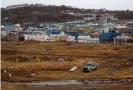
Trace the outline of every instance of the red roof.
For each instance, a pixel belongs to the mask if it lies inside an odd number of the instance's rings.
[[[127,26],[127,24],[120,24],[120,26]]]

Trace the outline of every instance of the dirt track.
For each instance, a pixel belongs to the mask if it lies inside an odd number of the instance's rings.
[[[109,85],[105,85],[104,84],[100,85],[74,85],[60,86],[38,86],[40,87],[36,86],[32,86],[20,85],[2,85],[2,90],[12,90],[10,89],[15,90],[133,90],[133,86],[131,85],[114,85],[116,84],[112,85],[114,84]]]

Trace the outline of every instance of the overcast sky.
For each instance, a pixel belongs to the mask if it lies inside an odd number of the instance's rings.
[[[95,8],[93,9],[105,8],[111,10],[125,10],[130,9],[128,10],[133,10],[133,0],[1,0],[1,7],[5,7],[11,5],[18,4],[22,4],[26,3],[31,4],[39,3],[47,5],[51,4],[52,5],[66,5],[82,8]]]

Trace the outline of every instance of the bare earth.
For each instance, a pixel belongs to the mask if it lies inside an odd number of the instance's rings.
[[[2,90],[133,90],[133,85],[75,85],[61,86],[33,86],[19,85],[2,85],[1,88],[2,86]]]

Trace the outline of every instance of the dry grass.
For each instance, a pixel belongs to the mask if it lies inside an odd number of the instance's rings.
[[[124,78],[133,77],[133,70],[132,72],[133,67],[129,66],[127,67],[123,67],[127,65],[127,60],[124,59],[120,60],[113,59],[109,59],[102,61],[102,59],[94,58],[96,59],[89,59],[85,58],[87,59],[77,59],[73,61],[68,62],[68,61],[63,62],[49,61],[41,62],[43,61],[33,62],[21,62],[17,63],[5,61],[2,60],[2,69],[4,69],[4,68],[12,71],[13,72],[21,72],[21,73],[26,71],[30,72],[34,72],[34,70],[37,74],[36,79],[39,80],[45,77],[46,78],[64,78],[68,79],[73,78]],[[94,61],[100,63],[100,66],[99,70],[91,72],[92,73],[84,73],[82,72],[82,68],[88,61]],[[74,72],[69,72],[69,71],[73,66],[77,66],[80,68]],[[23,78],[21,78],[18,76],[19,77],[18,80],[26,80]]]
[[[46,54],[63,55],[74,56],[78,57],[85,56],[92,56],[99,57],[103,56],[104,57],[116,55],[114,56],[119,55],[119,56],[123,55],[125,56],[129,55],[132,55],[133,51],[133,45],[130,45],[130,44],[126,46],[117,45],[105,44],[98,44],[94,45],[88,44],[81,44],[75,45],[77,44],[68,45],[64,43],[41,43],[37,42],[31,43],[28,41],[26,41],[18,44],[17,44],[13,42],[9,44],[6,42],[2,42],[2,50],[6,50],[7,52],[6,52],[2,51],[2,59],[5,59],[6,61],[7,55],[8,57],[12,56],[14,56],[14,54],[20,55],[21,56],[30,57],[32,58],[34,56],[41,56],[42,58],[42,54]],[[9,56],[8,56],[8,52],[13,53],[13,54]],[[28,42],[26,45],[25,42]],[[131,48],[128,48],[129,47]],[[49,50],[50,49],[52,50]]]
[[[35,62],[19,62],[13,63],[15,62],[10,62],[2,60],[1,64],[2,66],[2,70],[4,68],[15,71],[16,69],[16,71],[21,70],[43,70],[41,69],[46,70],[69,70],[71,67],[76,66],[80,67],[80,68],[85,64],[90,61],[95,61],[91,59],[78,59],[71,62],[69,61],[62,62],[52,61],[47,61],[43,62],[39,61]]]
[[[133,44],[129,44],[125,46],[124,45],[120,45],[102,44],[98,44],[94,45],[90,44],[74,44],[68,45],[65,43],[49,43],[31,42],[28,41],[19,43],[15,42],[10,42],[10,44],[7,42],[2,42],[2,59],[1,63],[2,69],[8,69],[12,71],[14,73],[29,71],[30,72],[35,71],[37,74],[36,78],[32,79],[42,80],[43,77],[62,78],[122,78],[133,77],[133,73],[132,68],[133,70],[132,60],[128,61],[128,58],[132,56],[133,50]],[[100,63],[100,69],[96,71],[94,71],[90,73],[84,73],[82,72],[82,68],[88,61],[94,61]],[[31,60],[27,62],[12,62],[11,59],[17,60],[19,56],[23,56]],[[72,61],[57,62],[57,58],[61,56],[61,57],[67,58],[66,57],[72,58]],[[73,66],[77,66],[80,68],[74,72],[69,72],[69,71]],[[16,74],[14,75],[16,75],[15,77],[19,79],[17,80],[24,79],[23,77]],[[126,57],[124,58],[118,58],[122,56]],[[50,60],[46,60],[49,58],[50,56]],[[94,56],[92,57],[94,58],[90,57],[89,56]],[[112,58],[107,58],[107,57],[111,57]],[[126,64],[129,63],[128,65]]]

